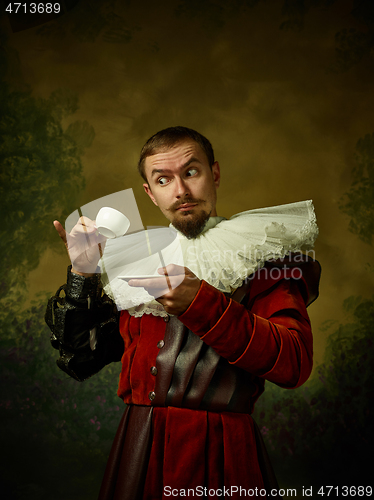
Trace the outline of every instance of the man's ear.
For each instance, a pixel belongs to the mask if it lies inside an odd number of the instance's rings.
[[[143,186],[145,191],[155,205],[158,206],[158,205],[153,195],[150,187],[148,183],[144,183]]]
[[[216,188],[218,188],[220,184],[220,167],[218,161],[214,162],[211,169],[212,171],[213,178]]]

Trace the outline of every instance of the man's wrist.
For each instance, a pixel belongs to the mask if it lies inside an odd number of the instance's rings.
[[[80,276],[86,277],[87,278],[95,276],[95,273],[88,273],[80,272],[76,270],[72,267],[71,268],[71,273],[76,274]]]
[[[100,274],[98,273],[86,276],[72,272],[72,266],[69,266],[68,268],[66,289],[66,293],[69,298],[77,300],[82,299],[87,300],[87,297],[96,297],[101,289]]]

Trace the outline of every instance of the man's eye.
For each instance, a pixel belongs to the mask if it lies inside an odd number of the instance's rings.
[[[161,185],[166,185],[168,181],[169,180],[165,177],[161,177],[158,179],[158,183]]]
[[[197,173],[197,169],[196,168],[192,168],[190,169],[186,172],[187,177],[188,176],[192,176],[196,174]]]

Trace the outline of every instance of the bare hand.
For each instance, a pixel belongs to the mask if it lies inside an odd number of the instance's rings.
[[[129,281],[130,286],[145,288],[149,294],[155,297],[158,302],[162,304],[167,312],[174,315],[180,315],[185,312],[194,299],[200,287],[201,282],[188,268],[172,264],[158,270],[159,274],[165,276],[161,278],[134,279]]]
[[[106,238],[98,233],[93,221],[87,217],[82,216],[69,234],[58,221],[54,221],[54,226],[65,245],[69,255],[72,265],[72,272],[85,276],[90,276],[96,272],[97,265],[99,261],[106,242]]]

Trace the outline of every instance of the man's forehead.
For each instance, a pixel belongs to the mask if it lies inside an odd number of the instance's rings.
[[[193,156],[204,162],[205,155],[200,146],[196,142],[191,140],[187,140],[176,144],[176,145],[169,149],[165,149],[165,151],[162,151],[151,156],[146,157],[145,162],[145,167],[156,167],[162,165],[168,164],[170,165],[174,164],[178,165],[179,164],[183,165],[189,158]]]

